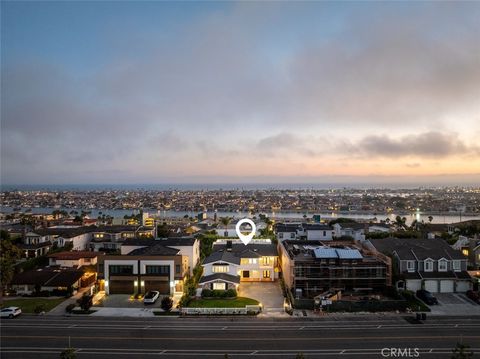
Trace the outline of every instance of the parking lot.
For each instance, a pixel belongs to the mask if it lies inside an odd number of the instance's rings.
[[[475,303],[468,298],[462,293],[434,293],[434,295],[437,299],[440,305],[435,305],[429,306],[432,315],[463,315],[467,316],[474,315],[480,315],[480,305]]]

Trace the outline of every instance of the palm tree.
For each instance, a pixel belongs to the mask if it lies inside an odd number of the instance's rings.
[[[231,217],[220,217],[220,222],[225,228],[225,232],[224,234],[228,236],[228,225],[231,223],[232,219]]]

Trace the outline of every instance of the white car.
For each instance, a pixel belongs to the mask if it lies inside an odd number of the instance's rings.
[[[20,308],[16,307],[8,307],[0,310],[0,317],[4,318],[13,318],[21,314],[22,312]]]
[[[157,291],[150,291],[146,293],[143,300],[144,304],[152,304],[156,302],[156,301],[159,297],[160,293]]]

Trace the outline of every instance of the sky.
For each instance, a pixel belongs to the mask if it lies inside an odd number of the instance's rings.
[[[480,184],[480,2],[161,2],[97,1],[85,2],[1,1],[1,184],[241,183],[392,182],[416,183]]]

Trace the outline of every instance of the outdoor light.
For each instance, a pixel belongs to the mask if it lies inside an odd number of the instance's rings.
[[[142,279],[141,284],[142,287],[145,286],[145,280],[144,282]]]
[[[136,279],[134,282],[134,286],[138,286],[138,282]]]

